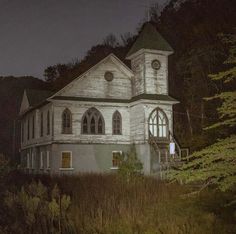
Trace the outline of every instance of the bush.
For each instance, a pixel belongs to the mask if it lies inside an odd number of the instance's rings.
[[[60,193],[60,192],[56,184],[51,191],[44,186],[41,182],[33,182],[25,187],[23,186],[20,191],[16,192],[7,192],[5,198],[5,204],[7,208],[9,217],[11,221],[11,225],[8,226],[8,233],[41,233],[43,234],[48,233],[71,233],[73,229],[72,228],[72,224],[68,218],[68,209],[71,203],[70,196],[65,195]]]
[[[118,171],[119,175],[120,175],[128,181],[128,182],[133,179],[138,178],[142,175],[142,172],[143,166],[139,159],[137,157],[135,146],[133,146],[130,152],[125,155],[121,155],[120,161],[120,165]]]

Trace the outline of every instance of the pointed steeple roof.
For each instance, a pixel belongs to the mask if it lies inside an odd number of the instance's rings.
[[[152,24],[148,22],[144,24],[139,35],[126,56],[127,58],[141,49],[149,49],[162,51],[166,51],[173,52],[173,50],[171,46],[168,43],[161,35]]]

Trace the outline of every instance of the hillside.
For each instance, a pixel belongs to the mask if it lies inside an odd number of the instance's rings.
[[[8,156],[12,158],[17,157],[19,145],[19,137],[20,131],[19,121],[17,121],[20,105],[24,89],[26,88],[43,89],[48,88],[45,82],[39,79],[32,77],[28,76],[22,77],[17,77],[9,76],[7,77],[0,77],[0,105],[2,110],[0,116],[0,153]],[[15,140],[16,140],[15,147],[14,151],[14,119],[15,121],[15,133],[16,135]],[[15,150],[15,156],[14,153]]]

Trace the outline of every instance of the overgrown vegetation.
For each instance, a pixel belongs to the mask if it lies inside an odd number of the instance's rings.
[[[219,121],[216,122],[208,127],[207,130],[211,130],[214,129],[216,133],[224,138],[198,152],[193,153],[189,159],[178,171],[174,171],[171,176],[175,181],[177,179],[186,182],[203,182],[205,186],[213,185],[222,190],[225,191],[230,189],[235,191],[236,181],[236,137],[235,133],[236,127],[236,33],[235,31],[231,34],[221,35],[223,42],[227,44],[229,49],[229,53],[227,58],[224,63],[225,69],[214,75],[210,75],[210,78],[218,83],[215,84],[219,86],[219,81],[222,87],[219,92],[212,97],[206,99],[209,101],[219,99],[221,104],[217,109],[219,117]]]
[[[131,181],[135,179],[140,179],[142,175],[142,172],[143,166],[141,162],[137,157],[137,156],[134,144],[131,148],[130,152],[129,152],[126,154],[122,154],[118,160],[120,161],[119,166],[118,173],[121,177],[123,179],[127,181],[127,182]]]
[[[79,233],[83,234],[100,233],[116,233],[129,234],[138,233],[143,234],[156,233],[175,234],[188,233],[195,234],[204,233],[215,234],[234,233],[236,230],[234,212],[232,207],[224,207],[228,199],[232,194],[226,194],[218,192],[206,191],[197,197],[188,197],[187,194],[191,191],[190,187],[181,186],[177,184],[168,184],[155,179],[145,177],[141,180],[132,180],[128,182],[113,174],[102,175],[96,174],[85,174],[76,176],[62,177],[37,176],[31,177],[17,173],[14,173],[6,178],[7,182],[6,189],[10,192],[5,192],[1,198],[4,202],[0,202],[1,210],[4,210],[4,215],[0,215],[0,230],[4,233],[31,233]]]

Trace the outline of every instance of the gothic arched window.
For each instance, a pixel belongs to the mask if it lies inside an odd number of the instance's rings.
[[[71,111],[67,108],[63,111],[62,116],[62,133],[65,134],[71,134],[72,132],[72,116]]]
[[[122,134],[122,121],[121,114],[117,111],[115,111],[112,118],[112,126],[113,130],[112,130],[114,135],[118,135]]]
[[[99,111],[95,108],[89,108],[85,113],[82,118],[82,127],[81,125],[82,134],[104,134],[105,132],[105,123],[103,117]]]
[[[161,109],[157,108],[155,109],[154,109],[150,115],[149,120],[149,135],[153,137],[164,138],[168,138],[168,120],[166,114]]]

